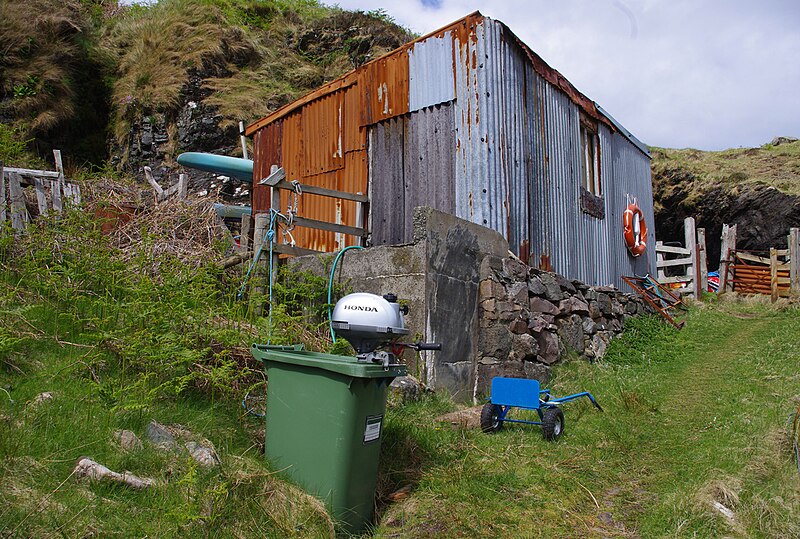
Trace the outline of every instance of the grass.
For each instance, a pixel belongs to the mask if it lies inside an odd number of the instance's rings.
[[[751,184],[762,184],[772,186],[788,194],[800,195],[800,141],[775,146],[767,144],[759,148],[743,148],[709,152],[690,149],[674,149],[652,148],[654,178],[660,182],[675,183],[688,187],[688,192],[704,190],[714,186],[736,187]]]
[[[800,477],[792,463],[786,428],[788,414],[798,406],[796,336],[800,330],[797,307],[781,312],[761,306],[725,303],[691,312],[686,328],[681,333],[648,319],[638,321],[624,339],[613,343],[607,361],[594,366],[575,360],[559,368],[553,386],[556,395],[590,389],[606,410],[602,415],[583,402],[565,406],[567,432],[557,444],[543,441],[537,427],[512,425],[493,435],[434,426],[429,418],[444,409],[438,401],[409,406],[390,415],[384,460],[399,486],[405,472],[414,492],[405,501],[387,508],[377,535],[411,537],[634,537],[796,537],[800,531]],[[714,501],[722,504],[736,515],[730,522],[714,508]],[[416,464],[403,472],[409,454],[415,455]],[[395,452],[402,457],[396,465],[390,464]],[[647,338],[646,348],[638,339]]]

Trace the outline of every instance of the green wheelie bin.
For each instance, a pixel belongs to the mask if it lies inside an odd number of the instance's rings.
[[[254,357],[264,362],[268,380],[266,413],[265,454],[275,469],[279,470],[307,491],[325,501],[340,533],[357,534],[366,531],[373,519],[375,490],[388,386],[394,378],[407,374],[405,365],[390,366],[386,369],[380,364],[360,362],[355,358],[305,351],[300,346],[286,347],[253,344],[252,351]]]

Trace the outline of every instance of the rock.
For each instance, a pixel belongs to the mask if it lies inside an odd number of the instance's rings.
[[[528,324],[528,330],[534,333],[539,333],[547,329],[552,322],[547,320],[542,316],[536,316],[532,317]]]
[[[567,314],[571,313],[581,315],[589,315],[589,307],[587,303],[581,300],[576,296],[572,296],[560,301],[559,306],[559,311],[563,314]]]
[[[777,146],[783,144],[787,144],[792,143],[798,141],[798,138],[794,137],[784,136],[779,136],[773,138],[769,144],[773,146]]]
[[[542,386],[546,385],[549,381],[551,376],[551,367],[535,361],[525,361],[523,367],[525,378],[538,380]]]
[[[508,257],[503,259],[503,271],[515,281],[525,281],[528,274],[528,267],[520,261],[514,258]]]
[[[543,273],[539,277],[545,288],[544,296],[549,300],[553,302],[557,302],[564,298],[565,296],[556,278],[556,274],[548,273]]]
[[[505,298],[505,288],[499,283],[491,279],[485,279],[480,282],[479,289],[479,294],[481,299],[498,298]]]
[[[582,325],[583,326],[583,330],[585,334],[594,334],[596,330],[596,323],[592,319],[588,317],[584,317]]]
[[[129,430],[118,430],[113,432],[113,438],[122,449],[126,451],[137,451],[142,449],[143,445],[140,439],[136,435],[136,434]]]
[[[598,333],[592,336],[589,348],[592,351],[593,357],[599,360],[603,358],[607,350],[608,345],[611,339],[611,335],[605,331],[601,333]]]
[[[638,303],[634,301],[629,301],[625,306],[625,313],[630,315],[634,315],[637,313],[638,309]]]
[[[507,297],[511,301],[519,305],[527,305],[528,301],[528,286],[526,282],[514,282],[508,289]]]
[[[461,429],[471,429],[480,427],[480,418],[483,405],[482,405],[453,412],[440,416],[435,419],[437,422],[448,423],[454,428]]]
[[[538,276],[531,276],[528,282],[528,289],[530,294],[536,296],[543,296],[547,290]]]
[[[401,402],[413,402],[419,399],[423,392],[423,387],[419,380],[418,380],[412,376],[402,376],[394,379],[390,384],[390,388],[394,393],[400,397]]]
[[[528,324],[524,319],[518,318],[511,322],[509,327],[510,331],[515,334],[519,335],[520,334],[526,334],[528,330]]]
[[[559,341],[557,335],[549,331],[546,331],[539,334],[537,340],[539,347],[539,352],[536,360],[549,366],[550,365],[558,361],[560,357]]]
[[[509,355],[511,347],[511,335],[509,331],[501,325],[494,325],[496,326],[486,328],[479,332],[478,346],[479,354],[483,356],[489,356],[493,357],[504,358]]]
[[[147,425],[145,433],[150,443],[160,449],[168,450],[178,447],[174,436],[166,426],[159,423],[152,419],[151,422]]]
[[[555,280],[561,289],[571,295],[576,293],[577,291],[571,280],[565,277],[560,274],[554,273]]]
[[[530,313],[539,313],[551,315],[556,315],[560,314],[559,308],[551,302],[538,297],[534,297],[530,299],[529,303]]]
[[[193,459],[202,466],[207,467],[217,466],[220,462],[218,456],[213,448],[201,445],[193,441],[185,442],[185,447]]]
[[[501,301],[496,303],[496,307],[497,315],[498,319],[503,322],[509,322],[517,317],[522,308],[520,306],[510,302],[505,301]]]
[[[76,464],[73,474],[78,478],[87,478],[91,480],[104,480],[119,483],[134,489],[140,490],[151,487],[154,483],[154,480],[149,478],[141,478],[126,471],[122,474],[112,471],[108,468],[87,457],[81,457]]]
[[[584,298],[588,301],[596,301],[598,296],[597,291],[594,289],[590,288],[584,291]]]
[[[592,319],[596,320],[602,317],[602,313],[598,305],[597,301],[592,301],[588,304],[589,308],[589,315]]]
[[[602,293],[597,295],[597,306],[602,314],[605,316],[612,315],[612,302],[610,297],[606,293]]]
[[[558,322],[558,335],[563,343],[570,348],[580,353],[584,352],[583,351],[584,334],[583,327],[583,322],[581,316],[573,314],[563,319]]]
[[[536,359],[539,349],[538,343],[535,337],[526,333],[525,334],[515,335],[512,338],[512,348],[509,357],[512,360],[516,360],[531,361]]]
[[[31,406],[35,407],[47,402],[51,401],[55,398],[52,392],[43,392],[38,394],[31,403]]]

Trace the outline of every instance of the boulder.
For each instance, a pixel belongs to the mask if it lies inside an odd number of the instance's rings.
[[[545,288],[544,297],[553,302],[557,302],[564,298],[565,296],[557,279],[556,278],[556,274],[548,273],[544,273],[538,276]]]
[[[584,333],[583,328],[583,322],[582,317],[576,314],[573,314],[568,317],[560,320],[558,323],[558,335],[564,345],[580,353],[583,352]]]
[[[514,335],[512,338],[512,347],[509,359],[514,360],[519,360],[530,361],[535,360],[539,350],[539,347],[536,338],[529,334],[525,333],[526,334]]]
[[[589,307],[587,303],[576,296],[570,296],[565,299],[560,301],[558,308],[561,314],[566,314],[589,315]]]
[[[527,334],[528,330],[528,323],[521,318],[517,318],[511,322],[509,328],[511,332],[518,335],[523,334]]]
[[[421,382],[412,376],[401,376],[394,379],[390,384],[390,388],[393,393],[398,396],[401,402],[413,402],[419,400],[424,390]]]
[[[551,376],[551,367],[536,361],[525,361],[523,365],[524,375],[525,378],[538,380],[541,386],[548,384]]]
[[[478,342],[479,355],[501,358],[505,358],[509,355],[511,348],[511,334],[503,325],[493,325],[495,326],[485,328],[480,331]]]
[[[530,299],[529,303],[530,313],[539,313],[546,314],[554,316],[560,314],[559,308],[554,304],[544,299],[538,297],[534,297]]]
[[[555,333],[548,331],[544,331],[539,334],[537,338],[537,342],[539,346],[539,352],[536,360],[549,366],[550,365],[558,361],[560,357],[559,339]]]
[[[513,302],[519,305],[526,305],[528,302],[528,284],[525,282],[516,282],[509,286],[507,294],[508,299]]]
[[[129,430],[118,430],[113,433],[113,437],[117,444],[125,451],[134,451],[141,450],[143,447],[141,440],[137,437],[135,433]]]
[[[546,294],[546,289],[540,278],[537,276],[531,276],[528,282],[528,289],[530,294],[534,296],[542,296]]]

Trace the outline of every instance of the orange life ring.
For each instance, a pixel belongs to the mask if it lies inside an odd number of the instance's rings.
[[[623,215],[623,226],[624,238],[626,245],[632,256],[637,257],[646,251],[646,247],[647,228],[642,211],[637,204],[633,203],[628,205]]]

